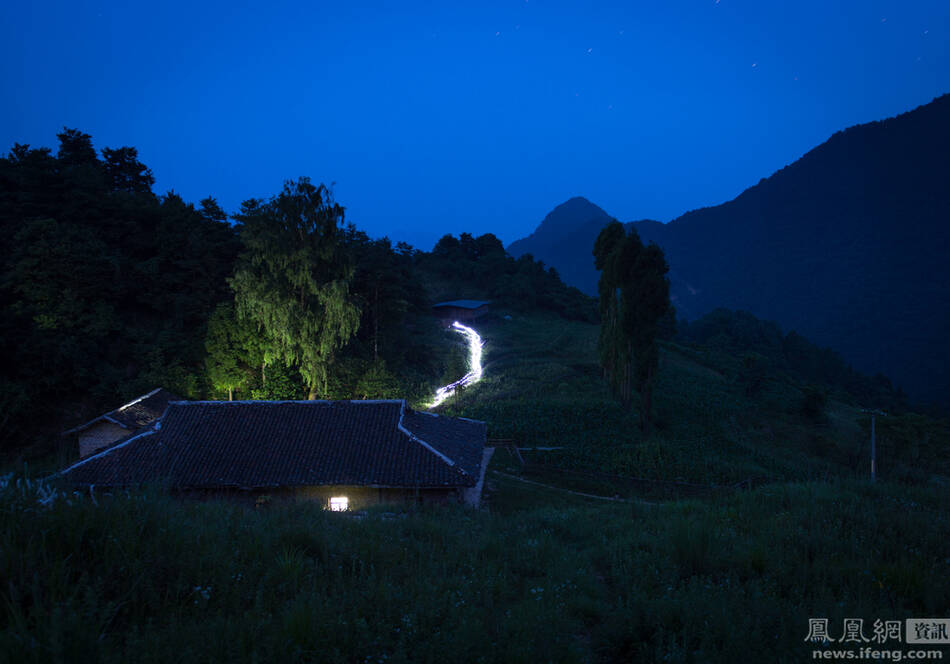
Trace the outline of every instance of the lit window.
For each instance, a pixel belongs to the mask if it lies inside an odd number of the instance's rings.
[[[331,511],[346,511],[348,508],[348,497],[331,497],[329,501],[329,506]]]

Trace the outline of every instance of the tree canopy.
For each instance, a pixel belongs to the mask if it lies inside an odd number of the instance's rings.
[[[496,306],[502,306],[518,311],[546,311],[556,313],[566,318],[593,322],[596,318],[596,310],[592,299],[575,288],[565,285],[555,269],[547,267],[528,253],[516,259],[506,252],[500,240],[491,233],[476,237],[464,232],[457,238],[449,234],[442,237],[430,253],[421,255],[418,261],[420,270],[430,275],[430,281],[437,281],[443,288],[432,296],[436,299],[454,299],[460,297],[491,300]]]
[[[310,400],[320,392],[327,394],[328,372],[337,352],[357,332],[361,313],[349,291],[353,268],[342,249],[341,235],[344,211],[324,185],[314,186],[306,176],[294,181],[286,182],[280,194],[267,201],[252,199],[245,201],[235,218],[240,224],[240,236],[245,248],[241,254],[231,284],[239,317],[254,323],[261,335],[264,365],[280,362],[298,369],[308,385]]]
[[[69,127],[60,133],[58,151],[18,144],[0,162],[0,335],[7,347],[18,349],[3,364],[0,380],[0,439],[5,447],[22,447],[38,439],[38,434],[92,414],[102,408],[161,385],[181,395],[197,397],[205,393],[199,367],[203,362],[205,328],[209,315],[219,303],[230,298],[227,282],[238,250],[238,238],[213,198],[207,198],[199,210],[173,193],[157,197],[152,191],[152,172],[140,162],[134,147],[104,148],[100,159],[89,135]]]

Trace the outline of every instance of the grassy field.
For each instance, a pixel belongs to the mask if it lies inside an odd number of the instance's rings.
[[[479,325],[486,344],[485,379],[441,410],[489,421],[489,436],[516,439],[522,446],[560,446],[560,452],[526,452],[527,470],[503,448],[496,451],[486,482],[486,509],[392,507],[348,515],[325,512],[316,505],[277,503],[257,509],[227,503],[178,501],[151,491],[105,496],[65,494],[43,483],[8,476],[0,484],[0,662],[481,662],[799,662],[811,659],[812,644],[804,642],[810,618],[827,618],[836,637],[845,618],[863,618],[868,637],[874,621],[950,615],[950,491],[933,477],[944,472],[948,448],[942,423],[904,415],[881,427],[883,482],[866,480],[867,417],[843,395],[832,395],[822,416],[811,419],[798,410],[805,386],[774,373],[754,400],[744,396],[737,360],[699,349],[665,345],[657,394],[658,431],[646,440],[638,433],[636,411],[623,413],[604,386],[595,361],[596,327],[552,318],[528,317]],[[647,495],[627,483],[560,474],[543,466],[586,472],[721,485],[756,476],[766,482],[751,491],[720,490],[697,497]],[[576,491],[619,498],[611,501],[582,497]]]
[[[482,419],[489,423],[489,437],[515,439],[521,446],[564,446],[566,450],[537,455],[536,461],[564,467],[658,479],[727,484],[753,477],[778,481],[858,478],[869,476],[870,418],[845,395],[830,393],[824,412],[815,418],[800,412],[808,387],[779,372],[768,373],[755,397],[745,395],[740,359],[714,351],[663,343],[655,399],[656,432],[646,440],[639,433],[637,405],[629,412],[622,411],[601,377],[596,354],[598,326],[551,317],[516,317],[509,321],[499,318],[478,326],[485,343],[485,379],[445,404],[440,412]],[[927,481],[932,474],[950,475],[950,429],[946,423],[915,415],[902,415],[878,420],[878,473],[891,479]]]
[[[61,497],[41,507],[35,489],[9,488],[0,494],[0,657],[10,662],[208,662],[217,661],[444,662],[448,656],[459,662],[803,661],[811,647],[803,642],[810,617],[828,617],[839,631],[842,618],[887,619],[947,615],[950,592],[947,494],[919,488],[852,482],[779,484],[710,501],[678,501],[655,505],[607,503],[492,476],[491,512],[462,509],[370,511],[360,518],[330,513],[308,504],[288,504],[257,510],[224,503],[184,503],[149,493],[112,497]]]

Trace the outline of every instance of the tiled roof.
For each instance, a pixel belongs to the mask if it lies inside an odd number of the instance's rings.
[[[137,398],[122,406],[68,431],[64,432],[64,435],[80,432],[101,421],[107,421],[132,431],[136,431],[151,424],[161,417],[170,402],[181,399],[172,393],[162,388],[158,388]]]
[[[475,485],[487,431],[484,423],[415,413],[401,400],[383,401],[173,402],[155,428],[121,442],[64,470],[61,474],[71,483],[119,486],[153,483],[180,488],[259,488],[325,485],[359,485],[397,487],[465,487]]]
[[[466,300],[456,300],[452,301],[449,301],[437,303],[431,306],[434,308],[451,307],[470,309],[476,309],[484,305],[490,304],[490,301]]]
[[[442,453],[451,458],[469,475],[478,477],[482,458],[482,451],[487,435],[487,427],[484,422],[461,418],[454,419],[437,415],[432,413],[407,410],[404,417],[404,426],[421,439],[428,441]],[[483,443],[475,447],[469,442],[475,438]]]

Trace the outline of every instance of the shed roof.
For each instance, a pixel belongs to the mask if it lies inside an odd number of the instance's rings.
[[[179,488],[262,488],[321,485],[354,485],[425,488],[474,486],[477,479],[487,428],[483,422],[416,413],[402,400],[378,401],[314,401],[172,402],[162,419],[149,430],[126,439],[62,471],[61,475],[72,483],[119,486],[153,483]]]
[[[97,417],[79,426],[64,432],[63,435],[78,433],[100,422],[106,421],[132,431],[138,430],[151,424],[161,417],[170,402],[180,400],[178,396],[162,388],[158,388],[138,397],[118,408]]]
[[[490,304],[491,301],[467,300],[456,300],[443,302],[432,305],[433,308],[450,307],[454,307],[468,309],[476,309],[484,305]]]

